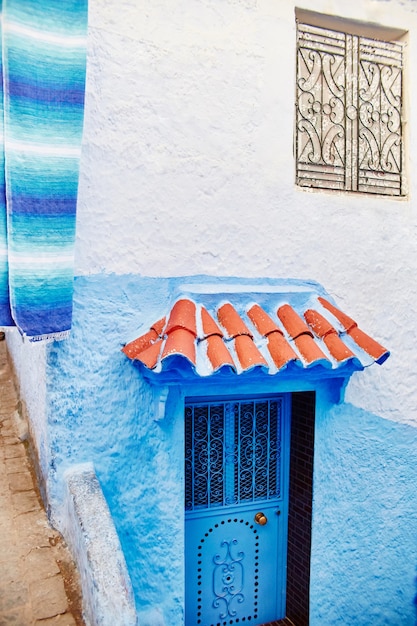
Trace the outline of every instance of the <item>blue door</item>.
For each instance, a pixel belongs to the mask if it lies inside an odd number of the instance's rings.
[[[187,400],[185,408],[185,616],[185,626],[222,626],[241,623],[261,624],[285,617],[286,555],[288,508],[289,396],[279,396],[200,401]]]

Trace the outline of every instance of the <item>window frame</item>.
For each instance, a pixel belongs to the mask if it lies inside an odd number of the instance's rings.
[[[405,102],[404,93],[405,71],[405,41],[406,31],[333,17],[296,9],[296,47],[297,61],[295,86],[296,94],[294,146],[296,183],[299,188],[321,191],[337,191],[401,199],[407,196],[405,158]]]

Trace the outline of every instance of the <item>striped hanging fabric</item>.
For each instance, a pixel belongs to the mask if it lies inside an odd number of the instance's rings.
[[[2,65],[2,91],[0,99],[0,264],[0,326],[17,326],[23,335],[33,341],[45,339],[61,339],[67,336],[71,326],[76,205],[84,107],[86,56],[87,0],[3,0],[1,7]]]

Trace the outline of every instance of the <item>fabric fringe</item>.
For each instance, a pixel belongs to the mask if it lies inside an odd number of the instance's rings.
[[[40,342],[51,343],[54,341],[62,341],[68,339],[70,335],[70,330],[65,331],[61,331],[56,333],[45,334],[31,337],[24,335],[24,340],[30,343],[35,343]]]

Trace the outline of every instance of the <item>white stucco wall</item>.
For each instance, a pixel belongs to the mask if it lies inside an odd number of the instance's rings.
[[[417,217],[415,164],[417,160],[417,117],[410,106],[405,129],[408,145],[409,197],[403,200],[301,190],[294,185],[293,130],[295,63],[295,3],[291,0],[140,0],[90,0],[86,109],[78,210],[76,274],[135,273],[151,276],[171,276],[194,273],[256,277],[288,277],[318,280],[363,328],[393,352],[387,363],[356,376],[348,388],[349,401],[397,421],[414,421],[417,378],[412,338],[417,332],[415,268],[417,264]],[[417,61],[417,6],[411,1],[351,1],[304,0],[302,8],[409,30],[407,53],[407,75],[411,76]],[[417,102],[416,81],[406,80],[406,102]]]
[[[312,566],[312,623],[342,624],[359,620],[367,609],[368,624],[383,623],[376,611],[385,611],[387,625],[398,617],[406,625],[414,618],[415,579],[412,528],[415,505],[415,428],[387,421],[417,423],[415,416],[416,365],[412,340],[417,332],[415,271],[417,264],[417,216],[415,166],[417,159],[417,118],[410,104],[417,101],[416,81],[406,79],[408,197],[402,200],[299,190],[294,183],[293,133],[295,66],[295,2],[288,0],[89,0],[88,64],[85,121],[78,204],[73,331],[69,340],[47,346],[22,344],[16,332],[8,340],[33,425],[53,518],[59,528],[67,531],[62,477],[76,463],[93,462],[117,529],[132,577],[138,611],[163,610],[168,624],[181,623],[183,572],[182,478],[183,468],[182,446],[178,444],[182,421],[154,423],[155,404],[149,388],[119,350],[123,341],[133,339],[136,325],[153,322],[166,312],[170,296],[169,281],[144,278],[204,274],[215,276],[285,277],[319,281],[360,327],[392,350],[387,362],[354,375],[346,390],[349,403],[321,413],[317,417]],[[409,30],[406,75],[412,78],[417,61],[417,4],[412,0],[360,0],[356,1],[304,0],[302,8]],[[345,509],[355,520],[356,535],[346,533]],[[338,572],[349,571],[352,562],[356,575],[347,581]],[[345,487],[347,473],[351,471],[356,478]],[[163,512],[154,523],[153,510]],[[368,593],[370,578],[377,589]],[[387,555],[380,561],[383,542]],[[387,510],[396,501],[395,514]]]
[[[18,378],[20,396],[25,404],[25,413],[24,418],[30,417],[30,435],[34,438],[36,446],[36,452],[39,456],[41,467],[47,467],[50,458],[49,441],[46,412],[46,346],[44,342],[29,343],[23,340],[17,329],[9,329],[6,334],[8,350],[13,362],[13,366]]]

